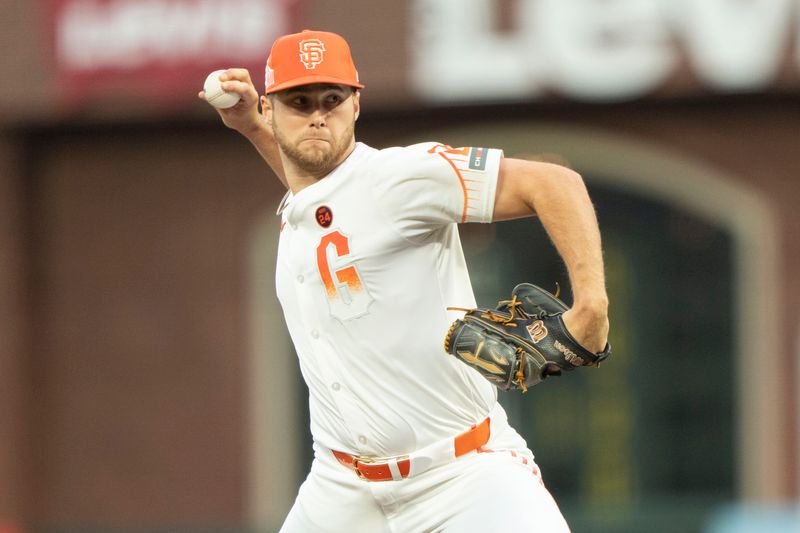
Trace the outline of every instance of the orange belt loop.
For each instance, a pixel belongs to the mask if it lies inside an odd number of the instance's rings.
[[[487,443],[490,437],[490,419],[486,418],[484,421],[465,432],[455,438],[454,446],[455,450],[455,456],[458,457],[477,449]]]

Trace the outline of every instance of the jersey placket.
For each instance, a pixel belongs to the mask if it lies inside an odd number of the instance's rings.
[[[302,323],[302,331],[311,352],[308,359],[317,379],[309,380],[309,387],[325,387],[314,392],[328,398],[345,424],[325,425],[338,428],[334,436],[345,447],[363,453],[369,441],[364,415],[351,389],[353,378],[348,375],[335,347],[332,333],[328,324],[335,319],[330,316],[324,288],[318,271],[307,266],[315,262],[308,257],[309,250],[315,250],[321,233],[302,217],[296,216],[302,212],[302,206],[294,205],[297,210],[287,209],[287,219],[290,225],[288,237],[291,277],[300,312],[297,317]]]

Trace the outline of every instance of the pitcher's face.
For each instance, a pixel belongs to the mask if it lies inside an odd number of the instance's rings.
[[[344,85],[313,84],[292,88],[276,93],[265,113],[272,126],[275,138],[281,150],[299,170],[322,177],[328,173],[345,159],[355,144],[354,127],[359,111],[359,93]]]

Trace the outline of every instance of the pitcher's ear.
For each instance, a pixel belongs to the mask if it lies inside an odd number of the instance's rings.
[[[269,97],[265,95],[261,95],[260,98],[261,108],[261,112],[262,116],[266,119],[269,125],[271,126],[272,120],[272,108],[271,101]]]

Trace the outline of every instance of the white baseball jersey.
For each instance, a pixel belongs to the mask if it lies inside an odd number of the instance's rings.
[[[455,435],[484,418],[496,402],[496,389],[482,376],[444,351],[443,340],[450,323],[461,315],[445,308],[476,306],[458,234],[457,222],[491,222],[501,151],[483,148],[451,148],[434,142],[380,150],[358,143],[350,156],[324,179],[286,198],[282,215],[276,279],[278,294],[310,394],[311,431],[316,442],[328,448],[354,454],[379,457],[400,455]]]

